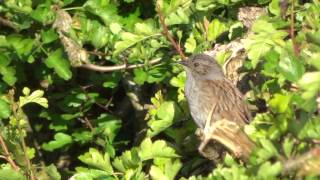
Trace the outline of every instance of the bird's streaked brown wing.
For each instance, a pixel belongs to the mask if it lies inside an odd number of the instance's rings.
[[[244,101],[242,94],[239,91],[230,81],[226,79],[221,80],[207,80],[202,83],[202,89],[207,96],[206,103],[209,103],[207,107],[213,107],[209,111],[207,110],[208,114],[212,111],[212,116],[211,121],[215,121],[223,119],[226,119],[237,122],[240,126],[250,122],[251,116],[247,106]],[[204,87],[212,87],[209,89]]]

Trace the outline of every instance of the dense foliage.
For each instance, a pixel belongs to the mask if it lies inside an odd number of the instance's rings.
[[[297,178],[316,179],[320,171],[320,151],[316,149],[320,139],[319,95],[320,83],[320,1],[312,1],[276,0],[161,0],[157,1],[133,0],[0,0],[0,151],[1,156],[0,179],[87,179],[276,179],[292,179]],[[247,56],[242,73],[249,78],[246,97],[253,108],[254,120],[244,129],[257,146],[246,164],[229,155],[219,164],[214,164],[197,153],[198,140],[194,134],[196,127],[190,117],[183,91],[185,76],[182,67],[174,63],[180,58],[173,45],[162,33],[163,27],[160,22],[157,4],[169,30],[188,55],[211,50],[216,43],[227,43],[238,38],[245,37],[243,41]],[[258,6],[266,8],[268,13],[253,23],[252,33],[245,35],[247,30],[237,18],[238,9],[245,6]],[[108,67],[103,73],[89,67],[88,63]],[[221,65],[231,53],[225,52],[216,57]],[[124,64],[131,68],[109,69]]]

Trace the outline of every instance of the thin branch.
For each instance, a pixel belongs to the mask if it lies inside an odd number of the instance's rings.
[[[291,18],[290,27],[290,37],[291,39],[294,52],[295,55],[298,56],[299,56],[300,51],[298,46],[295,40],[295,30],[294,23],[295,25],[294,10],[294,5],[295,1],[293,0],[292,0],[291,9],[290,20]]]
[[[4,140],[1,134],[0,135],[0,143],[2,148],[4,152],[4,156],[1,156],[5,158],[15,171],[19,171],[20,168],[16,164],[11,156],[9,151],[8,150],[7,145],[6,145]]]
[[[36,176],[35,178],[35,174],[34,172],[30,161],[27,153],[27,147],[24,139],[22,135],[20,134],[19,136],[20,136],[20,140],[22,145],[23,155],[24,153],[25,162],[27,166],[31,180],[37,180]],[[22,133],[22,129],[20,127],[19,130],[20,128],[20,133],[21,133]]]
[[[167,26],[166,26],[165,22],[165,18],[162,12],[161,11],[160,6],[157,2],[156,9],[157,13],[158,12],[160,23],[163,29],[163,33],[164,35],[171,43],[178,52],[182,60],[186,60],[187,59],[183,52],[181,47],[180,44],[175,41],[173,37],[170,33]]]
[[[94,129],[90,121],[87,117],[84,117],[85,123],[90,130],[91,131],[93,132]]]
[[[0,24],[1,24],[8,27],[12,29],[16,32],[19,32],[19,28],[17,27],[15,23],[2,17],[0,17]]]
[[[292,172],[294,170],[303,168],[304,166],[308,164],[308,161],[313,160],[318,157],[320,157],[320,147],[315,147],[317,148],[312,149],[306,153],[293,159],[290,159],[284,162],[283,165],[284,169],[283,173],[286,174]]]
[[[144,64],[136,64],[130,65],[124,64],[112,66],[101,66],[89,63],[85,64],[84,64],[81,66],[79,66],[90,70],[102,72],[109,72],[121,70],[128,69],[132,69],[136,68],[143,67],[146,65]],[[159,63],[161,60],[161,58],[157,58],[157,59],[152,60],[147,63],[150,65],[151,65]]]

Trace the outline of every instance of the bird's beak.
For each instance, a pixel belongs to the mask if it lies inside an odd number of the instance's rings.
[[[176,63],[183,65],[184,66],[188,66],[188,65],[187,61],[183,60],[185,61],[179,61]]]

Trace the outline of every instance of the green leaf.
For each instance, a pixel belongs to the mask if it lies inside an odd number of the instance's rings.
[[[284,141],[283,146],[283,150],[287,158],[289,158],[291,155],[294,145],[294,140],[291,138],[286,138]]]
[[[150,174],[153,180],[154,179],[176,179],[175,177],[179,171],[182,166],[182,163],[177,159],[160,158],[156,158],[154,161],[154,165],[152,167],[151,165]]]
[[[111,115],[107,114],[101,114],[95,122],[97,125],[97,127],[95,129],[95,133],[98,134],[104,135],[110,143],[112,143],[118,132],[121,127],[121,121],[117,118]]]
[[[115,22],[113,23],[111,23],[109,27],[112,33],[116,35],[122,30],[122,28],[120,24]]]
[[[42,31],[41,33],[41,37],[43,44],[47,44],[52,42],[58,39],[59,38],[57,33],[52,29],[50,29],[46,31]]]
[[[151,166],[150,173],[150,174],[152,178],[152,179],[157,180],[169,180],[169,178],[163,173],[161,169],[155,166]]]
[[[72,75],[72,73],[70,70],[70,65],[68,61],[62,56],[62,52],[63,53],[61,49],[57,49],[57,50],[50,54],[46,60],[45,59],[45,63],[49,68],[53,68],[58,75],[60,77],[64,79],[64,80],[68,80],[71,79]]]
[[[310,60],[310,64],[311,64],[316,68],[318,69],[316,70],[320,70],[320,61],[317,60],[320,59],[320,53],[315,53],[313,54],[312,55]],[[319,32],[320,34],[320,31]]]
[[[10,45],[7,40],[6,37],[7,36],[1,35],[0,36],[0,47],[9,47]]]
[[[109,1],[103,0],[88,0],[83,6],[85,9],[86,10],[93,14],[94,14],[101,18],[105,25],[109,25],[114,22],[119,22],[122,18],[122,17],[118,15],[117,8],[115,4],[109,3]]]
[[[260,61],[262,56],[264,56],[271,48],[272,47],[263,40],[248,40],[250,39],[246,40],[246,43],[248,51],[248,57],[251,61],[253,68],[255,68]]]
[[[276,176],[280,174],[283,168],[281,163],[279,162],[275,162],[277,163],[271,164],[268,160],[268,162],[263,163],[260,167],[258,171],[258,177],[265,179],[266,179],[274,178],[274,180]]]
[[[128,32],[122,32],[120,35],[122,40],[115,43],[115,48],[114,55],[118,55],[118,54],[132,46],[137,43],[143,40],[143,36],[139,35],[136,35],[132,33]]]
[[[169,158],[180,157],[175,153],[174,149],[166,145],[166,142],[162,140],[156,140],[153,144],[150,138],[146,138],[140,145],[139,156],[143,161],[156,158]]]
[[[308,120],[303,126],[300,130],[299,134],[298,135],[299,139],[314,139],[319,140],[320,138],[320,127],[319,118],[315,118]]]
[[[242,29],[244,28],[242,23],[241,22],[237,22],[230,26],[229,31],[228,38],[231,40],[236,39],[234,38],[240,37],[243,33],[244,30]]]
[[[14,67],[10,66],[8,66],[11,62],[11,61],[6,55],[2,54],[0,54],[0,73],[3,77],[2,76],[2,80],[8,84],[8,85],[13,86],[17,80],[16,76],[15,75],[16,72]]]
[[[51,180],[60,180],[61,178],[61,176],[58,171],[55,165],[53,164],[50,165],[45,167],[45,171],[48,176],[50,179]]]
[[[274,96],[268,103],[272,109],[273,110],[276,112],[283,113],[287,111],[289,107],[290,99],[291,101],[291,96],[289,95],[275,94]]]
[[[73,179],[78,180],[115,180],[115,178],[111,175],[105,171],[96,169],[90,169],[82,167],[77,167],[76,169],[77,173],[75,173],[72,177]]]
[[[145,23],[137,23],[135,24],[135,28],[134,30],[137,34],[142,35],[143,35],[147,36],[152,35],[158,32],[158,31],[154,26],[154,22],[150,20],[148,21],[143,22]]]
[[[137,68],[133,70],[135,77],[134,75],[134,80],[137,84],[141,85],[144,84],[145,80],[146,82],[148,77],[147,71],[146,73],[142,68]]]
[[[19,107],[23,107],[25,105],[29,103],[36,103],[43,107],[48,108],[48,100],[45,98],[43,98],[44,92],[45,91],[40,90],[36,90],[30,94],[30,89],[26,87],[23,90],[23,92],[25,96],[20,96],[19,99]]]
[[[79,144],[84,144],[91,141],[93,138],[93,134],[92,132],[83,130],[84,131],[77,131],[73,133],[72,132],[72,136],[74,140],[75,141],[81,143]]]
[[[211,22],[210,23],[208,27],[208,32],[207,39],[210,41],[215,41],[217,37],[228,30],[225,24],[221,22],[217,19],[215,19]]]
[[[25,57],[29,55],[32,51],[33,47],[35,43],[35,40],[30,38],[25,38],[20,35],[9,35],[8,37],[7,35],[7,40],[12,47],[14,48],[20,59],[21,59],[25,61],[26,58]]]
[[[110,74],[103,79],[105,81],[102,85],[103,87],[108,88],[114,88],[118,86],[122,76],[120,73],[114,72]]]
[[[194,34],[191,34],[188,39],[187,38],[184,48],[185,46],[186,52],[191,53],[194,51],[197,45],[196,41],[193,35]]]
[[[316,72],[311,72],[305,73],[302,77],[298,82],[300,88],[301,87],[304,91],[304,93],[302,95],[303,98],[305,99],[309,99],[315,97],[320,88],[320,71]]]
[[[177,109],[174,101],[167,101],[163,103],[162,103],[158,109],[157,110],[156,118],[148,121],[148,125],[150,128],[149,130],[148,128],[147,135],[148,137],[152,137],[158,134],[172,125],[174,120],[175,114]]]
[[[170,85],[175,86],[173,87],[184,88],[185,84],[186,77],[186,73],[184,72],[179,73],[176,77],[173,77],[170,81]]]
[[[179,8],[173,13],[171,13],[167,16],[165,21],[167,25],[183,24],[187,24],[189,21],[189,14],[187,10],[186,12],[183,8]]]
[[[280,16],[280,1],[278,0],[272,0],[270,4],[269,3],[269,7],[268,7],[270,12],[275,15],[278,16]]]
[[[264,149],[265,150],[269,153],[271,154],[269,155],[278,155],[278,151],[270,140],[266,139],[260,139],[260,143]]]
[[[163,1],[159,1],[160,6],[161,10],[164,14],[165,18],[165,21],[166,25],[185,24],[189,23],[189,16],[190,16],[192,12],[190,8],[192,1],[190,0],[174,0],[171,2]]]
[[[219,4],[214,1],[210,0],[197,0],[196,2],[196,6],[195,6],[197,10],[202,11],[208,11],[208,10],[216,8],[218,5]]]
[[[107,28],[103,26],[98,23],[94,23],[94,24],[90,31],[88,35],[89,35],[88,38],[94,46],[95,48],[99,49],[105,46],[108,42],[109,36],[108,37],[109,32]]]
[[[303,65],[300,61],[299,59],[292,55],[292,56],[287,53],[283,52],[282,52],[280,56],[279,69],[280,73],[288,80],[293,82],[297,82],[302,76],[303,75],[305,70]]]
[[[25,180],[27,179],[24,175],[19,172],[16,171],[12,169],[6,168],[2,168],[4,169],[0,169],[0,179],[3,180]]]
[[[45,4],[40,4],[36,9],[31,12],[30,16],[37,21],[38,21],[44,24],[50,24],[48,23],[53,22],[55,15],[52,8],[51,9],[51,4],[47,3]]]
[[[129,151],[127,151],[123,152],[121,156],[115,158],[114,163],[113,161],[113,166],[118,170],[124,173],[129,169],[135,169],[142,165],[142,163],[138,154],[138,150],[135,148],[133,148]]]
[[[287,36],[287,32],[286,32],[282,30],[277,30],[272,23],[268,22],[264,20],[256,20],[252,27],[252,31],[256,33],[249,35],[249,36],[244,42],[245,49],[246,49],[248,53],[248,57],[251,61],[253,68],[256,68],[257,64],[261,61],[262,57],[266,55],[268,51],[272,49],[273,48],[277,48],[280,46],[285,46],[285,42],[283,39]]]
[[[92,167],[105,171],[109,174],[111,174],[113,173],[113,169],[110,162],[110,158],[108,154],[106,152],[104,155],[102,154],[97,150],[93,148],[90,148],[88,152],[83,155],[79,156],[79,159],[84,163]]]
[[[72,143],[72,139],[71,136],[68,135],[64,133],[59,132],[54,135],[54,140],[51,141],[47,143],[42,144],[42,148],[47,151],[55,151],[53,150],[61,148],[67,145]]]
[[[7,102],[1,99],[0,100],[0,119],[5,119],[9,118],[10,114],[11,116],[11,111],[10,106]]]

